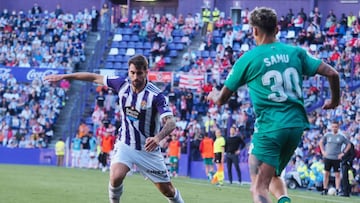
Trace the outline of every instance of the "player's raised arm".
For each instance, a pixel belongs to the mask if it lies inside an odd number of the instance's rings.
[[[78,73],[62,74],[48,75],[44,77],[44,81],[51,82],[55,82],[59,81],[63,79],[72,80],[78,80],[92,82],[102,85],[104,85],[103,80],[104,78],[105,77],[99,74],[86,72],[76,72]]]

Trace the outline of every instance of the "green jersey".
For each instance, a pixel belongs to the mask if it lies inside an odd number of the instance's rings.
[[[307,128],[309,125],[303,99],[302,85],[303,81],[302,76],[305,75],[311,76],[315,75],[318,68],[322,61],[309,55],[303,48],[288,45],[278,42],[274,43],[261,45],[246,53],[239,59],[237,60],[225,82],[225,86],[232,91],[236,91],[242,85],[247,84],[254,109],[256,115],[255,132],[267,132],[284,128],[295,127],[302,127]]]

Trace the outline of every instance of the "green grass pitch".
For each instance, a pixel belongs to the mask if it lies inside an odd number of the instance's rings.
[[[108,198],[107,189],[109,172],[104,173],[97,170],[62,168],[42,166],[8,165],[0,165],[0,202],[5,203],[108,203]],[[186,203],[251,203],[251,196],[249,190],[249,185],[242,186],[238,185],[230,185],[226,184],[222,187],[217,187],[203,180],[196,180],[183,177],[173,179],[174,185],[179,189]],[[153,185],[149,180],[145,180],[143,176],[139,175],[130,175],[125,180],[124,193],[121,200],[122,203],[166,203],[167,201]],[[322,196],[317,192],[313,192],[302,190],[289,191],[293,203],[340,203],[344,202],[351,203],[360,202],[360,197],[355,197],[347,198],[331,196]]]

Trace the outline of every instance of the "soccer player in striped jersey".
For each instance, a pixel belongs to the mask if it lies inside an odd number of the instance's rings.
[[[171,183],[169,174],[166,167],[163,156],[160,151],[159,142],[173,131],[176,126],[172,113],[165,97],[158,88],[147,80],[148,68],[148,63],[145,57],[137,54],[128,61],[128,77],[126,78],[104,76],[99,74],[82,72],[67,74],[49,75],[44,78],[45,81],[52,82],[59,81],[63,79],[88,81],[107,86],[113,89],[119,95],[119,106],[121,114],[121,126],[119,130],[119,137],[114,149],[114,154],[111,159],[110,177],[109,186],[109,195],[110,203],[116,203],[120,202],[120,197],[123,191],[123,181],[133,164],[135,164],[142,173],[153,182],[163,195],[167,198],[170,203],[184,203],[179,191]],[[162,121],[162,129],[159,128]]]
[[[325,76],[328,80],[331,92],[331,100],[327,100],[322,109],[333,109],[337,107],[340,101],[339,74],[334,68],[309,54],[302,48],[284,44],[276,40],[276,35],[278,31],[277,22],[277,15],[274,9],[263,7],[253,9],[249,17],[252,33],[258,47],[247,52],[238,59],[228,76],[221,91],[214,89],[209,93],[208,98],[218,105],[223,105],[240,86],[247,84],[256,116],[255,129],[249,151],[249,168],[252,181],[251,189],[254,203],[265,203],[272,202],[268,193],[269,189],[280,203],[287,203],[291,202],[283,182],[279,176],[289,161],[300,141],[304,130],[309,128],[309,123],[304,105],[302,84],[304,75],[311,76],[318,74]]]

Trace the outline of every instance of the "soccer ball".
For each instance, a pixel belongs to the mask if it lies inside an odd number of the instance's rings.
[[[335,196],[336,194],[336,189],[333,187],[332,187],[328,189],[328,195],[330,195]]]

